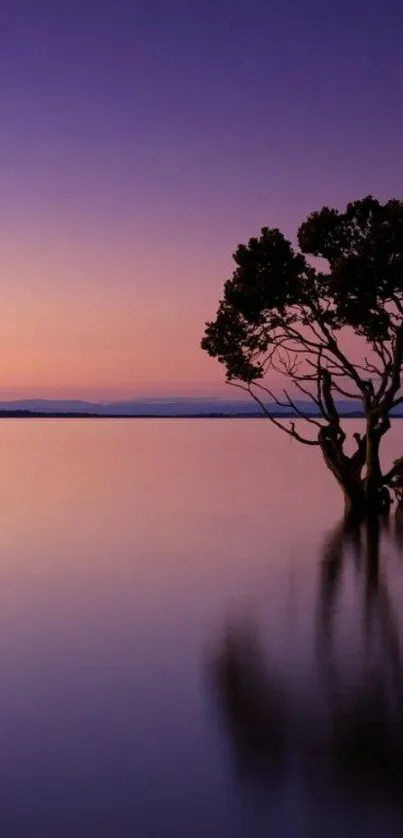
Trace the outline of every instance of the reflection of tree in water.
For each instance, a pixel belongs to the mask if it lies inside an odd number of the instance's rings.
[[[403,551],[403,508],[398,508],[396,512],[395,521],[395,534],[396,542],[400,550]]]
[[[305,783],[314,780],[316,793],[323,793],[326,785],[329,791],[346,792],[350,798],[375,800],[403,810],[403,663],[399,641],[399,630],[386,583],[381,572],[380,549],[387,525],[375,522],[359,528],[342,525],[328,539],[323,550],[316,622],[317,661],[319,688],[313,687],[311,699],[303,698],[301,692],[289,690],[265,659],[255,633],[240,629],[228,631],[215,662],[213,673],[214,686],[230,737],[238,767],[251,778],[279,780],[287,760],[297,755]],[[354,671],[346,678],[338,660],[337,624],[338,606],[343,588],[343,574],[352,567],[362,585],[361,611],[364,646],[362,660],[354,661]],[[402,521],[397,521],[394,533],[398,542],[401,538]]]
[[[268,773],[280,770],[285,756],[285,731],[287,720],[285,709],[285,696],[276,680],[270,678],[265,666],[258,643],[252,633],[234,630],[227,632],[222,648],[215,662],[214,677],[227,724],[229,728],[239,771],[254,778],[263,777]]]
[[[400,804],[403,775],[403,698],[402,685],[403,667],[398,626],[388,588],[380,569],[380,544],[387,521],[381,523],[376,520],[359,529],[339,528],[323,555],[321,594],[319,599],[318,620],[319,651],[326,682],[334,687],[327,692],[331,728],[329,742],[329,750],[333,765],[341,779],[349,783],[350,789],[380,796]],[[333,644],[335,632],[336,604],[340,590],[345,562],[350,549],[355,559],[358,571],[363,582],[362,612],[365,641],[364,658],[354,686],[346,689],[337,677]]]

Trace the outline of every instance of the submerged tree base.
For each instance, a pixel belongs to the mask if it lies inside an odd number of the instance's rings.
[[[366,520],[375,518],[379,516],[384,517],[389,515],[393,501],[386,486],[384,486],[368,499],[364,492],[356,497],[345,495],[344,518],[349,521],[359,523]]]

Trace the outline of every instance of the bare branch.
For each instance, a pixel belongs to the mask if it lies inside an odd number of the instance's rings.
[[[362,397],[360,394],[354,393],[347,391],[340,387],[340,386],[337,382],[333,380],[332,387],[342,395],[347,398],[355,399],[361,401],[362,401]]]
[[[248,393],[260,407],[266,417],[277,427],[293,438],[306,445],[313,446],[317,446],[320,444],[318,440],[310,440],[303,437],[295,430],[295,424],[291,422],[289,428],[284,425],[273,416],[264,404],[262,400],[253,392],[250,385],[243,385],[233,382],[227,382],[229,385],[244,391]]]
[[[403,325],[401,325],[397,333],[394,348],[393,365],[390,374],[390,384],[386,391],[383,402],[383,406],[387,409],[390,409],[395,397],[401,386],[401,374],[403,359]]]
[[[325,419],[328,419],[326,412],[324,409],[323,404],[320,398],[316,398],[308,389],[301,385],[299,381],[293,381],[294,385],[304,394],[311,399],[316,406],[318,410]]]
[[[323,427],[321,423],[315,419],[309,416],[298,408],[297,404],[293,401],[285,389],[283,391],[286,397],[289,404],[296,413],[302,418],[306,421],[320,428]]]
[[[361,369],[365,369],[369,372],[377,376],[381,377],[383,374],[384,370],[380,370],[378,366],[371,362],[369,360],[365,355],[364,357],[365,367],[360,367]]]
[[[386,343],[382,343],[375,340],[372,345],[372,349],[380,358],[384,366],[385,367],[393,362],[393,358],[391,353]]]
[[[313,311],[320,326],[327,340],[327,348],[340,362],[340,363],[348,375],[350,377],[354,380],[358,388],[364,393],[366,392],[365,383],[358,374],[356,367],[356,365],[352,364],[339,347],[336,337],[330,328],[325,324],[320,306],[313,303]]]
[[[266,392],[278,406],[284,409],[292,408],[293,411],[303,420],[320,428],[322,427],[321,423],[299,408],[284,388],[283,391],[287,401],[285,402],[280,401],[272,391],[268,387],[256,382],[255,382],[254,386]]]

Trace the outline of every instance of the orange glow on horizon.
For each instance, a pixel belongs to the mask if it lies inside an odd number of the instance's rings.
[[[98,241],[92,237],[84,245],[82,240],[45,242],[43,235],[36,238],[25,236],[7,238],[0,248],[0,272],[5,279],[2,296],[2,327],[0,331],[0,352],[3,360],[0,381],[0,398],[38,397],[115,399],[145,395],[207,395],[227,391],[222,370],[199,349],[205,321],[214,308],[218,290],[211,292],[211,301],[205,299],[203,275],[209,269],[200,265],[188,281],[190,264],[185,261],[182,277],[173,268],[167,269],[164,257],[158,254],[152,257],[152,272],[139,243]]]

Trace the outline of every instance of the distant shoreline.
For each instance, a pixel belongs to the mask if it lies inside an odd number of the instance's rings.
[[[153,413],[131,414],[112,413],[108,414],[85,412],[45,412],[25,410],[0,410],[0,419],[48,418],[67,419],[148,419],[268,419],[265,415],[259,412],[247,413],[200,413],[178,414],[157,414]],[[293,412],[288,413],[272,412],[272,417],[278,420],[285,419],[292,419],[297,420],[304,418]],[[347,419],[360,419],[364,418],[364,414],[357,412],[351,412],[347,413],[340,413],[340,418]],[[307,418],[320,418],[320,414],[308,413]],[[396,419],[403,418],[403,414],[392,415],[391,418]]]

